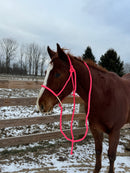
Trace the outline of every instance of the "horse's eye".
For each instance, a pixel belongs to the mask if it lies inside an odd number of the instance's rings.
[[[55,73],[55,78],[56,78],[60,77],[60,73]]]

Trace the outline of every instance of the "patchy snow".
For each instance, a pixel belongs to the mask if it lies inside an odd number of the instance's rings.
[[[11,98],[26,97],[37,97],[39,92],[39,90],[38,89],[32,90],[34,89],[6,89],[2,88],[2,90],[0,87],[0,98]]]
[[[38,152],[37,153],[37,158],[35,152],[26,152],[25,156],[22,155],[24,154],[16,155],[12,155],[10,160],[7,159],[2,161],[6,163],[5,164],[1,164],[1,172],[3,173],[7,172],[22,171],[27,170],[31,172],[34,168],[36,170],[33,172],[37,172],[36,169],[44,170],[55,171],[59,171],[69,173],[75,173],[73,172],[80,173],[91,172],[94,168],[95,163],[94,146],[93,140],[92,139],[92,143],[88,143],[80,145],[81,144],[75,144],[74,147],[74,154],[70,156],[70,152],[71,148],[69,147],[64,147],[62,146],[55,149],[53,148],[55,144],[54,142],[51,143],[52,147],[52,151],[50,146],[49,151],[48,153],[48,148],[46,148],[46,147]],[[124,172],[129,173],[130,171],[130,157],[128,156],[117,156],[117,158],[115,162],[116,171],[114,172]],[[102,158],[103,162],[103,165],[101,171],[102,173],[106,172],[107,168],[109,164],[108,159],[106,153],[108,147],[105,143],[103,146],[105,153]],[[123,150],[120,151],[120,145],[118,148],[118,152],[120,152]],[[63,142],[64,143],[65,141],[60,140],[59,143]]]
[[[6,119],[21,118],[30,117],[45,116],[49,115],[54,114],[56,115],[60,113],[60,108],[57,106],[54,107],[52,112],[51,113],[43,114],[39,112],[38,114],[37,107],[35,106],[9,106],[7,107],[3,106],[5,107],[0,107],[0,113],[1,111],[0,118],[2,119]],[[72,104],[66,105],[68,104],[64,104],[63,107],[63,114],[67,114],[71,112],[72,112],[73,106]],[[79,109],[79,104],[76,104],[75,111],[75,113],[78,113]]]

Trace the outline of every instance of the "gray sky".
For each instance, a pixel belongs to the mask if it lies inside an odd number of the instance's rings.
[[[28,43],[35,42],[41,45],[49,45],[52,49],[56,50],[56,43],[58,43],[63,47],[70,49],[71,53],[77,56],[81,56],[84,52],[87,46],[90,46],[97,60],[99,60],[100,56],[106,52],[110,47],[116,50],[118,54],[125,63],[128,62],[130,63],[130,0],[0,0],[0,39],[9,37],[15,39],[20,43]]]

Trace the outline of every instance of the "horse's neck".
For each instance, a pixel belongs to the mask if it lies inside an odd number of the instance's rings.
[[[77,92],[80,97],[86,102],[87,102],[87,98],[90,86],[90,78],[88,70],[84,63],[79,61],[78,64],[76,61],[74,64],[74,68],[76,69],[77,79]]]
[[[88,95],[90,87],[90,78],[88,70],[84,63],[80,62],[79,63],[79,64],[75,66],[76,71],[77,75],[77,92],[82,99],[87,103],[88,99]],[[88,65],[91,72],[92,78],[92,88],[96,91],[98,87],[98,90],[102,90],[102,86],[101,82],[104,77],[104,76],[103,72],[98,70],[95,68]],[[95,94],[98,96],[96,93]]]

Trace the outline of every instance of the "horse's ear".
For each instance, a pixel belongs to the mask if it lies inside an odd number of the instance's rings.
[[[55,57],[56,52],[53,51],[53,49],[52,51],[48,45],[47,49],[48,53],[51,59],[54,55]]]
[[[69,62],[68,59],[67,55],[65,53],[61,48],[59,44],[57,42],[57,49],[58,57],[64,61],[68,63]]]

